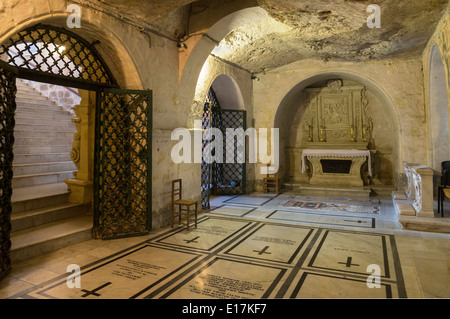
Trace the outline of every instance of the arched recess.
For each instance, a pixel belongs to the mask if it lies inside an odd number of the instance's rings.
[[[115,80],[118,87],[130,89],[143,89],[142,80],[131,51],[129,51],[128,46],[125,42],[128,37],[126,34],[119,34],[117,30],[122,30],[118,28],[108,19],[107,23],[99,23],[97,14],[94,17],[92,11],[83,11],[82,28],[67,29],[67,12],[60,12],[42,13],[36,18],[32,18],[25,19],[18,23],[6,33],[0,37],[0,43],[3,43],[23,30],[38,24],[54,26],[58,28],[62,28],[74,33],[93,46],[109,68],[111,73]],[[127,32],[123,30],[119,32]]]
[[[280,170],[281,176],[286,177],[290,169],[295,169],[289,167],[289,160],[286,148],[290,146],[289,141],[295,140],[296,137],[291,135],[291,127],[299,124],[294,124],[303,114],[305,110],[302,106],[306,98],[305,89],[318,83],[326,83],[327,80],[336,79],[340,79],[358,83],[366,87],[369,92],[380,101],[380,105],[383,109],[378,111],[387,114],[386,119],[388,118],[392,133],[390,137],[392,141],[392,182],[395,187],[398,183],[397,181],[400,165],[399,161],[400,147],[400,123],[393,102],[380,86],[362,75],[338,70],[340,71],[332,71],[325,73],[320,73],[303,80],[292,87],[284,97],[278,107],[274,120],[274,127],[279,128],[280,140]]]
[[[187,105],[193,104],[187,126],[192,128],[192,116],[200,116],[203,106],[199,102],[199,95],[204,88],[205,84],[209,81],[209,76],[207,71],[204,67],[207,60],[211,53],[221,40],[229,33],[235,29],[250,22],[267,17],[267,12],[260,7],[252,7],[239,10],[221,19],[209,28],[208,32],[204,35],[195,43],[195,47],[191,51],[184,65],[180,79],[180,95]]]
[[[70,201],[79,204],[88,204],[94,199],[94,235],[99,238],[108,238],[145,233],[151,231],[151,132],[152,106],[151,91],[135,90],[143,87],[132,57],[119,39],[127,37],[111,32],[112,23],[102,30],[102,23],[89,23],[91,17],[87,14],[83,24],[83,28],[70,30],[65,26],[67,15],[59,14],[52,14],[32,20],[33,24],[22,23],[23,28],[17,27],[2,38],[0,53],[3,59],[16,70],[20,78],[82,89],[84,96],[81,103],[76,107],[77,120],[77,131],[74,135],[72,154],[75,148],[86,161],[80,161],[75,179],[70,178],[65,180],[71,192]],[[133,205],[129,199],[123,201],[124,197],[139,197],[139,207]],[[113,196],[105,196],[111,193],[111,188],[121,188],[120,192]],[[140,184],[132,192],[123,186]],[[127,177],[136,178],[137,182],[125,181]],[[127,130],[130,134],[121,135],[111,132],[123,132]],[[125,148],[123,152],[115,151],[121,147]],[[112,157],[117,165],[110,165]],[[113,210],[104,209],[108,206],[114,206]],[[120,86],[135,89],[119,89]],[[80,171],[87,172],[81,178]],[[137,220],[133,226],[129,220]],[[114,66],[112,72],[107,66]],[[128,31],[117,29],[119,33]],[[133,219],[133,214],[141,216]],[[10,144],[8,151],[13,152]],[[106,226],[107,220],[113,221]],[[127,202],[127,206],[119,204]],[[95,193],[92,197],[92,187]],[[12,123],[11,130],[15,129]],[[107,149],[113,144],[113,148]]]
[[[240,89],[238,85],[235,80],[231,77],[227,75],[221,74],[215,78],[211,86],[215,93],[223,109],[240,110],[244,110],[245,108],[243,97]]]
[[[233,149],[229,150],[228,129],[232,129],[241,128],[245,131],[247,119],[244,102],[241,91],[236,81],[228,75],[222,74],[212,78],[212,84],[209,80],[203,87],[209,90],[205,93],[203,89],[195,95],[200,99],[203,98],[202,128],[204,132],[202,144],[202,154],[207,151],[209,146],[215,143],[218,136],[213,137],[207,133],[209,129],[219,129],[223,137],[223,149],[219,151],[215,148],[214,153],[223,155],[222,160],[216,158],[212,163],[202,157],[201,172],[201,186],[202,206],[209,209],[210,207],[209,201],[211,195],[237,195],[246,193],[247,189],[247,165],[245,161],[245,139],[238,138],[233,140],[232,145]],[[217,143],[214,147],[218,147]]]
[[[434,45],[431,50],[430,56],[429,67],[428,92],[429,116],[430,145],[431,149],[431,164],[433,169],[440,172],[441,168],[441,162],[450,160],[449,112],[448,105],[448,90],[445,70],[441,55],[438,47]]]

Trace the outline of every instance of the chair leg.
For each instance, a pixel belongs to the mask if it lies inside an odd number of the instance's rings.
[[[441,189],[442,188],[438,187],[438,216],[441,215]]]
[[[195,205],[195,228],[197,228],[197,218],[198,206],[198,202],[196,202]]]
[[[174,206],[172,203],[171,208],[171,228],[175,227],[174,226]]]
[[[190,217],[190,205],[187,205],[187,217],[186,221],[187,231],[189,231]]]
[[[178,223],[180,224],[181,223],[181,219],[182,209],[181,205],[178,205],[179,211],[179,216],[178,214],[179,219]]]

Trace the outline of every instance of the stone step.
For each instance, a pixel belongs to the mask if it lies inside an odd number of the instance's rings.
[[[70,140],[73,140],[74,135],[76,131],[74,130],[69,130],[69,129],[66,131],[44,131],[22,130],[16,130],[14,131],[14,135],[16,140],[22,138],[62,138]]]
[[[49,129],[49,125],[41,124],[23,124],[19,122],[20,123],[16,123],[15,128],[15,130],[26,130],[41,131],[45,131]],[[51,128],[55,131],[66,131],[64,130],[75,128],[74,124],[72,123],[64,125],[59,125],[57,121],[56,123],[52,124]]]
[[[21,176],[25,175],[45,173],[56,172],[67,171],[72,170],[72,171],[76,170],[75,164],[71,161],[67,161],[65,162],[58,162],[38,163],[16,164],[13,165],[13,172],[14,176]]]
[[[16,110],[15,117],[16,121],[18,119],[22,119],[49,120],[60,120],[58,119],[70,120],[73,118],[70,114],[70,112],[62,110],[58,110],[57,112],[52,112],[45,114],[44,114],[40,112],[36,112],[35,110],[31,111],[24,111],[20,109]]]
[[[17,213],[13,213],[11,216],[12,232],[14,232],[38,226],[65,219],[77,217],[85,215],[89,209],[89,205],[81,205],[77,204],[63,203],[65,204],[54,205],[38,209],[33,210],[29,210]]]
[[[44,184],[55,183],[63,182],[66,179],[73,178],[73,170],[69,171],[65,171],[46,173],[30,174],[28,175],[14,176],[12,182],[12,188]]]
[[[41,125],[45,125],[48,127],[52,127],[55,125],[59,127],[63,126],[70,127],[75,127],[75,124],[72,122],[70,117],[53,119],[49,118],[38,119],[36,118],[27,118],[19,117],[15,119],[15,121],[16,125],[23,124],[29,124],[33,125],[36,124]]]
[[[57,115],[62,115],[67,114],[65,115],[70,116],[70,112],[65,110],[61,107],[53,107],[48,109],[38,108],[34,107],[36,106],[19,105],[16,109],[16,114],[39,114],[41,117]],[[39,112],[36,111],[38,110]]]
[[[92,214],[79,217],[66,219],[27,229],[11,233],[11,260],[13,264],[27,259],[42,255],[61,248],[88,240],[92,238],[92,224],[93,226]]]
[[[43,111],[64,111],[63,107],[55,104],[49,104],[54,102],[46,101],[41,101],[46,103],[37,103],[38,101],[34,102],[28,101],[27,102],[21,101],[16,101],[16,109],[34,110],[35,112],[36,110]]]
[[[24,90],[22,88],[18,88],[16,95],[16,100],[18,99],[25,100],[29,99],[44,100],[49,101],[49,99],[45,96],[44,96],[39,92],[38,91]]]
[[[57,161],[56,162],[70,161],[71,159],[69,151],[64,153],[59,153],[37,154],[14,154],[14,158],[13,165],[19,164],[34,163],[41,163]]]
[[[56,103],[55,103],[47,98],[40,95],[38,95],[34,97],[20,97],[22,96],[16,97],[16,99],[15,100],[17,105],[23,104],[42,105],[47,105],[56,107],[57,106]]]
[[[25,145],[36,146],[59,145],[63,145],[67,144],[71,145],[73,141],[73,136],[71,137],[62,138],[56,137],[17,137],[15,138],[15,142],[20,145],[27,146]]]
[[[61,153],[68,152],[70,153],[72,149],[72,144],[56,145],[37,146],[33,145],[22,145],[14,143],[14,154],[36,154],[57,153]]]
[[[67,184],[63,183],[50,183],[52,184],[47,184],[32,186],[17,188],[13,188],[12,199],[12,210],[13,214],[23,212],[29,210],[33,210],[47,207],[50,203],[53,205],[60,205],[68,202],[69,194]]]

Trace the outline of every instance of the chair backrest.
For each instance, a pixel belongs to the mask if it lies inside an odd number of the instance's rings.
[[[177,179],[172,181],[172,202],[176,200],[177,200],[181,199],[182,195],[182,181],[181,179]]]
[[[450,185],[450,161],[445,161],[441,163],[441,184],[445,186]]]

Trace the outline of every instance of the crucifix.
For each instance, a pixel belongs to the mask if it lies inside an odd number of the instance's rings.
[[[268,254],[272,254],[270,252],[266,252],[266,250],[271,246],[266,246],[260,251],[254,250],[252,251],[258,253],[258,255]]]
[[[86,293],[80,297],[82,297],[84,298],[90,295],[92,295],[98,297],[101,295],[97,293],[97,291],[111,284],[111,282],[108,282],[90,291],[85,289],[82,289],[81,291]]]

